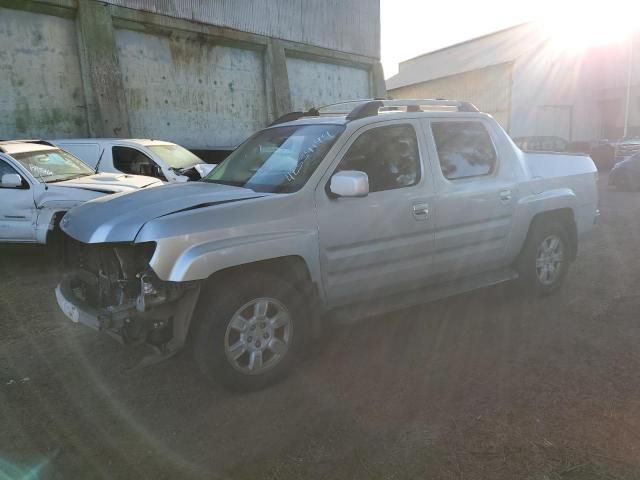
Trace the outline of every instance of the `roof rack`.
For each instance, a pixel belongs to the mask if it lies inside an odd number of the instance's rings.
[[[479,112],[478,108],[470,102],[453,100],[439,99],[403,99],[401,100],[373,100],[362,103],[355,107],[346,117],[347,121],[351,121],[372,116],[376,116],[381,112],[406,111],[406,112],[437,111],[477,112]]]
[[[318,116],[320,115],[317,109],[312,108],[305,112],[297,111],[288,113],[278,118],[268,125],[269,127],[280,124],[297,120],[305,116]]]
[[[372,116],[376,116],[380,113],[403,112],[444,111],[471,112],[479,112],[478,108],[470,102],[441,99],[402,99],[398,100],[376,99],[361,99],[342,102],[326,105],[316,108],[312,108],[306,112],[293,112],[283,115],[268,125],[272,126],[296,120],[306,116],[320,117],[325,116],[345,116],[347,121],[351,121]]]

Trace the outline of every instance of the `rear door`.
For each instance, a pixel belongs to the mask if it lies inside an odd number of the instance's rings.
[[[34,218],[36,210],[34,202],[33,191],[27,181],[23,179],[23,186],[19,188],[5,188],[0,185],[0,241],[19,242],[30,242],[35,241],[35,227]],[[16,169],[5,160],[0,157],[0,178],[5,174],[21,174]]]
[[[433,225],[428,213],[433,194],[431,177],[423,162],[427,154],[424,135],[420,131],[418,121],[401,121],[378,123],[364,127],[355,133],[343,148],[339,157],[317,188],[316,198],[323,277],[330,304],[337,305],[359,300],[374,299],[413,287],[418,288],[428,277],[434,238]],[[332,198],[327,188],[332,174],[341,170],[365,171],[369,178],[370,192],[366,197],[352,198]]]
[[[434,182],[437,195],[432,202],[435,227],[435,246],[432,269],[434,275],[440,280],[450,280],[481,272],[497,269],[509,263],[505,250],[511,230],[516,194],[516,176],[511,163],[500,158],[496,147],[498,138],[491,123],[482,119],[457,119],[444,118],[425,121],[426,129],[431,138],[430,146],[434,160],[433,165]]]

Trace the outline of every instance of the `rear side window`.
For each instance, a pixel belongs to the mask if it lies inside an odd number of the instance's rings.
[[[432,122],[432,129],[441,168],[444,177],[450,180],[489,175],[495,171],[497,160],[497,156],[489,134],[481,122]]]
[[[417,140],[414,128],[410,125],[392,125],[369,130],[360,135],[351,146],[339,164],[337,170],[355,170],[367,173],[369,180],[369,192],[373,192],[389,190],[407,187],[417,184],[420,179],[420,158]]]
[[[64,150],[74,155],[82,160],[91,166],[95,168],[97,164],[99,156],[100,150],[97,144],[88,144],[66,143],[58,143],[58,146]]]

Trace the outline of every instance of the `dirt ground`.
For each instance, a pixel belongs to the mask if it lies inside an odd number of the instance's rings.
[[[294,375],[275,387],[248,395],[233,394],[201,380],[187,354],[142,370],[129,370],[133,354],[108,338],[67,321],[57,310],[53,292],[58,277],[39,248],[1,248],[0,254],[0,479],[172,479],[176,478],[275,479],[532,479],[640,479],[640,193],[615,192],[602,187],[602,225],[583,244],[563,292],[550,298],[527,300],[505,285],[345,326],[333,326]]]

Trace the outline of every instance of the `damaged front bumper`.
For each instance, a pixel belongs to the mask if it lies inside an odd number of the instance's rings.
[[[147,364],[176,354],[184,345],[200,291],[200,283],[190,282],[183,285],[172,285],[171,295],[157,297],[141,294],[137,299],[118,305],[98,308],[89,304],[78,295],[75,286],[81,277],[78,273],[66,274],[55,290],[57,302],[63,313],[74,323],[79,323],[98,331],[105,333],[124,344],[129,344],[145,342],[153,347],[157,353],[155,361],[146,360]]]

